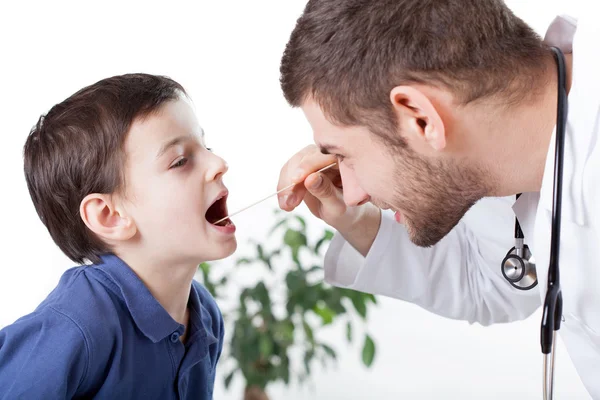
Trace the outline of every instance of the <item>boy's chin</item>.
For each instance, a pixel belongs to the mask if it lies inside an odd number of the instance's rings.
[[[233,237],[225,243],[221,243],[217,244],[211,249],[210,254],[204,254],[203,258],[205,262],[212,261],[220,260],[228,257],[232,255],[236,251],[237,247],[237,241],[235,237]]]

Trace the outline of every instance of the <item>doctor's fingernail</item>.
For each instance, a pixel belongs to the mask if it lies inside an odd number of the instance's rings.
[[[296,196],[293,194],[286,196],[285,204],[288,206],[295,206]]]
[[[310,186],[312,189],[316,189],[322,184],[323,180],[322,176],[319,174],[313,181],[310,185]]]
[[[282,195],[284,196],[280,196],[278,200],[279,200],[279,204],[280,208],[284,208],[286,206],[288,195]]]

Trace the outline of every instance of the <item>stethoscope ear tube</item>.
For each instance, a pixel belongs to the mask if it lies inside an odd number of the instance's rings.
[[[552,208],[552,223],[549,267],[548,271],[547,290],[543,307],[540,342],[544,359],[544,374],[543,391],[545,400],[551,400],[553,396],[554,380],[555,340],[556,333],[560,328],[563,307],[560,283],[559,263],[561,223],[563,169],[566,123],[568,109],[566,87],[566,70],[564,57],[560,49],[552,47],[556,59],[558,72],[558,94],[554,175],[553,199]]]
[[[555,339],[556,333],[560,328],[563,308],[559,269],[559,259],[561,224],[563,168],[566,124],[568,111],[566,81],[566,70],[564,56],[559,48],[551,47],[556,59],[558,74],[558,89],[556,128],[556,143],[554,163],[554,177],[550,253],[547,281],[547,290],[544,301],[540,333],[540,339],[541,349],[544,356],[544,367],[543,390],[545,400],[552,399],[554,382]],[[515,288],[521,290],[529,290],[537,285],[536,266],[530,251],[524,243],[524,236],[518,221],[515,218],[515,246],[508,253],[502,262],[502,273],[506,280]]]

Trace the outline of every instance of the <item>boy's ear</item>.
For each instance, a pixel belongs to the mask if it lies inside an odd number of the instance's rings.
[[[133,237],[137,233],[137,228],[132,218],[126,215],[123,208],[118,206],[114,201],[113,197],[109,195],[93,193],[86,196],[82,201],[80,205],[80,214],[83,221],[89,229],[102,239],[109,241],[124,241]]]

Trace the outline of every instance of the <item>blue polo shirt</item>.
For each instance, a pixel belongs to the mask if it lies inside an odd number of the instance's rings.
[[[194,280],[188,304],[190,319],[186,343],[180,341],[184,326],[176,322],[157,301],[134,272],[116,256],[106,255],[101,264],[71,268],[64,273],[57,286],[33,313],[25,316],[0,331],[0,399],[60,399],[83,398],[110,399],[212,399],[216,366],[222,350],[224,330],[222,316],[214,300],[205,288]]]

